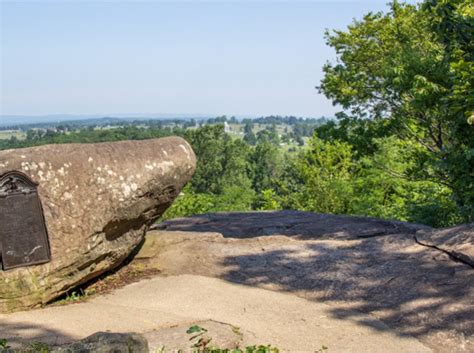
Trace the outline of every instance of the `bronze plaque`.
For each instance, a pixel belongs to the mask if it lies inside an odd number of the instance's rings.
[[[50,252],[46,226],[45,223],[41,204],[37,190],[37,185],[27,176],[21,172],[13,171],[4,174],[0,176],[0,245],[2,265],[4,270],[24,266],[44,263],[50,261]]]

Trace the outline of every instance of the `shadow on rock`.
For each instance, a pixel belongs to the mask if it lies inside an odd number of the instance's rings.
[[[350,216],[341,216],[298,211],[284,210],[286,211],[255,212],[214,213],[170,220],[157,225],[154,227],[161,230],[174,231],[199,232],[217,232],[228,238],[236,238],[241,239],[274,235],[283,235],[303,240],[312,239],[339,239],[366,238],[388,234],[403,233],[413,234],[417,231],[423,229],[427,230],[432,228],[425,226],[396,221],[383,220],[375,218]]]
[[[11,323],[0,322],[0,339],[4,338],[7,339],[7,344],[13,348],[27,347],[31,347],[31,344],[39,343],[51,346],[62,344],[73,341],[74,338],[58,330],[51,329],[44,326],[32,324],[24,322],[17,322]],[[0,321],[2,321],[0,315]],[[1,346],[0,351],[2,351]]]
[[[454,346],[449,349],[464,347],[463,336],[472,336],[474,332],[473,320],[474,316],[473,295],[474,271],[468,266],[453,261],[446,255],[433,250],[414,245],[411,240],[404,239],[399,236],[387,236],[383,237],[347,242],[322,241],[318,243],[306,244],[303,249],[263,251],[253,254],[225,258],[223,264],[228,270],[223,277],[231,281],[254,286],[260,286],[292,292],[309,299],[339,303],[332,310],[332,314],[339,319],[357,319],[357,312],[361,312],[374,314],[397,330],[400,335],[411,335],[417,337],[434,335],[430,339],[440,340],[445,348],[451,339]],[[359,321],[360,323],[379,330],[379,326]]]
[[[198,216],[165,222],[159,227],[171,235],[183,232],[194,232],[193,236],[203,232],[219,232],[227,239],[209,241],[203,238],[203,246],[196,240],[191,248],[200,253],[191,273],[217,276],[233,282],[276,290],[283,290],[311,300],[324,301],[333,304],[331,312],[337,318],[355,320],[376,330],[382,330],[380,326],[357,320],[358,312],[369,313],[384,321],[400,335],[413,335],[438,352],[473,352],[474,348],[472,337],[474,333],[474,271],[471,266],[454,258],[450,254],[433,247],[424,246],[415,241],[415,234],[429,234],[438,232],[425,226],[368,218],[326,215],[292,211],[274,212],[227,213]],[[463,235],[462,251],[472,245]],[[221,271],[207,270],[206,267],[218,266]],[[207,256],[218,258],[213,260],[202,260]],[[473,238],[473,231],[469,230],[469,239]]]

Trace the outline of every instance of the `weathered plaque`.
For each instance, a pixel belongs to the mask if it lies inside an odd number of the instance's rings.
[[[34,182],[26,175],[17,171],[11,171],[0,176],[0,245],[2,265],[4,270],[24,266],[44,263],[50,261],[50,253],[48,237],[42,208],[39,196],[37,190],[38,185]]]

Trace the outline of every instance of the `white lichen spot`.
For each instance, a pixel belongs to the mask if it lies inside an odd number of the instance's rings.
[[[180,144],[179,147],[186,153],[188,161],[189,160],[191,159],[190,157],[190,153],[188,149],[187,149],[185,145]]]
[[[51,171],[48,171],[46,175],[46,180],[50,180],[54,177],[55,173]]]
[[[119,176],[119,178],[122,182],[124,179],[124,177],[123,176]]]
[[[27,157],[24,155],[19,156],[23,159],[25,159]]]
[[[163,154],[166,156],[168,156],[168,154],[166,150],[162,150]]]
[[[64,168],[62,166],[58,171],[58,173],[62,176],[66,175],[65,174]]]
[[[102,168],[101,167],[97,167],[97,171],[101,172],[102,170]]]
[[[153,170],[154,169],[153,165],[146,164],[145,167],[145,169],[149,170]]]
[[[138,189],[138,185],[136,183],[132,183],[130,186],[131,190],[134,192]]]
[[[64,198],[64,200],[69,200],[73,198],[73,195],[71,193],[67,192],[65,192],[63,196]]]
[[[127,197],[129,196],[131,192],[131,188],[128,184],[124,183],[123,182],[121,186],[122,188],[123,194],[126,198]]]
[[[170,161],[164,161],[160,163],[159,162],[158,166],[162,171],[164,173],[168,172],[173,165],[174,167],[174,162]]]
[[[44,162],[39,162],[38,164],[41,169],[45,169],[46,165],[46,163]]]
[[[89,163],[93,161],[93,158],[91,157],[89,157],[88,160]]]

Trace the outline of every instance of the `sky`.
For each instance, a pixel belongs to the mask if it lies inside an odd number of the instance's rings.
[[[293,115],[310,117],[331,116],[339,109],[315,89],[323,76],[322,67],[326,61],[335,61],[334,50],[325,44],[324,29],[343,29],[355,18],[359,18],[368,12],[386,9],[386,1],[272,1],[268,0],[254,1],[107,1],[0,1],[1,21],[1,100],[0,115],[27,115],[72,114],[78,115],[191,114],[210,116],[226,115],[231,116]]]

